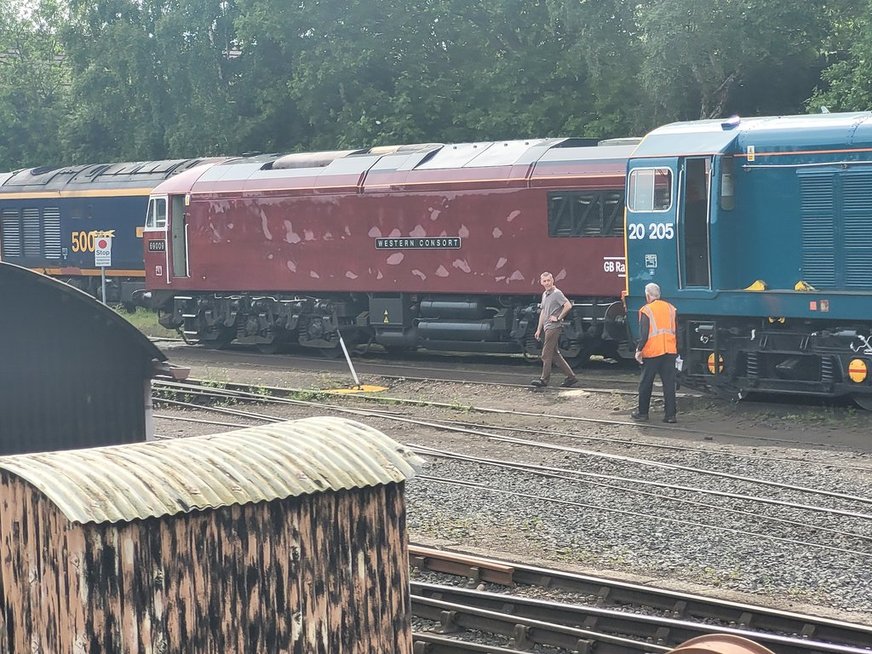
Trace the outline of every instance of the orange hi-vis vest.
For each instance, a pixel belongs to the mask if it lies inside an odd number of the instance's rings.
[[[642,350],[642,358],[650,358],[668,354],[677,354],[676,329],[676,308],[669,303],[658,299],[640,308],[640,321],[643,314],[647,316],[649,321],[649,330],[648,337]]]

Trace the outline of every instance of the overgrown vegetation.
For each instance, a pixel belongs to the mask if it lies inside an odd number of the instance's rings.
[[[166,329],[159,324],[157,313],[143,308],[137,308],[135,313],[130,313],[123,309],[119,308],[118,313],[132,324],[144,334],[147,336],[155,338],[178,338],[178,332]]]

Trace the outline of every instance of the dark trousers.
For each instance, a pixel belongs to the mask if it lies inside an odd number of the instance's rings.
[[[676,372],[675,363],[677,354],[665,354],[660,356],[643,359],[639,389],[639,395],[638,414],[647,415],[649,411],[651,396],[655,377],[659,374],[663,387],[665,410],[665,417],[676,417]]]
[[[544,330],[544,340],[541,355],[543,366],[541,378],[546,383],[550,380],[552,365],[552,360],[568,378],[574,378],[575,376],[571,368],[559,351],[558,346],[559,339],[562,331],[562,327],[558,327],[547,330]]]

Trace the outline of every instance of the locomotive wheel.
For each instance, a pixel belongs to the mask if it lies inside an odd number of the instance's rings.
[[[865,394],[855,394],[851,396],[853,400],[861,409],[868,411],[872,411],[872,396]]]

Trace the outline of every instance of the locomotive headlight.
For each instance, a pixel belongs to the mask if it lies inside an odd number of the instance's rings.
[[[848,375],[851,380],[856,383],[862,383],[867,379],[868,373],[868,363],[863,359],[853,359],[849,361],[848,370]]]

